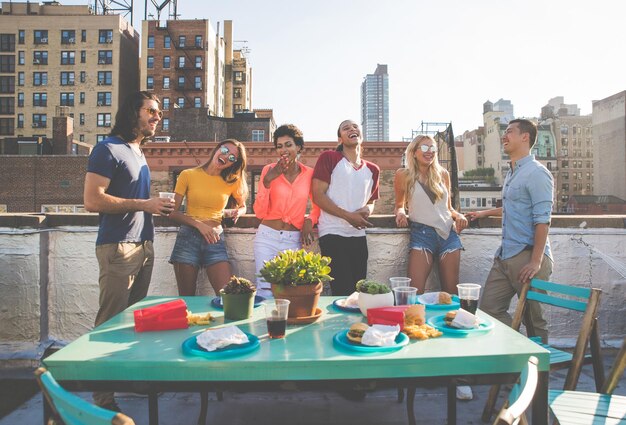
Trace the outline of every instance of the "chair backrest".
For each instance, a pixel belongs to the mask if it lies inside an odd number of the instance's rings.
[[[62,388],[45,368],[40,368],[35,371],[38,383],[48,403],[51,407],[54,413],[67,425],[135,425],[134,421],[125,415],[98,407],[67,391]]]
[[[532,401],[538,382],[538,358],[531,356],[521,373],[519,382],[514,385],[507,401],[499,413],[493,425],[514,425],[522,421],[526,422],[523,418],[524,413]]]
[[[528,312],[526,308],[526,301],[530,300],[558,307],[583,313],[580,330],[575,347],[572,354],[572,359],[565,382],[564,389],[569,390],[575,390],[584,362],[585,352],[590,341],[599,346],[598,339],[597,315],[600,297],[602,290],[595,288],[584,288],[544,281],[539,279],[532,279],[529,284],[523,286],[512,322],[513,329],[519,330],[522,320]],[[528,336],[534,336],[531,320],[525,320]],[[599,347],[592,347],[599,353]]]
[[[620,350],[617,355],[613,365],[605,381],[602,389],[602,393],[607,394],[612,394],[618,383],[623,374],[626,367],[626,337],[625,337]]]

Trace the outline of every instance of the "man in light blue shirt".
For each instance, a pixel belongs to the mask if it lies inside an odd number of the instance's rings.
[[[508,310],[512,297],[520,293],[522,286],[535,277],[547,281],[552,273],[553,260],[548,237],[553,201],[554,184],[551,173],[530,154],[536,140],[537,128],[534,123],[523,119],[515,119],[510,122],[502,138],[503,150],[511,158],[510,169],[505,177],[502,194],[502,207],[485,211],[472,212],[465,215],[472,220],[482,217],[493,216],[502,216],[502,242],[496,253],[493,265],[484,287],[480,308],[504,323],[511,325],[512,320]],[[543,318],[540,305],[533,301],[528,301],[531,319],[536,334],[547,343],[547,324]]]

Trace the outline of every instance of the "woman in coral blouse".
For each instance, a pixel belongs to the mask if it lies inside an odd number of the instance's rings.
[[[219,143],[213,150],[209,160],[204,164],[195,168],[185,170],[179,175],[175,189],[175,211],[168,217],[181,224],[170,259],[174,267],[178,287],[179,295],[183,296],[196,295],[196,284],[199,268],[205,268],[209,280],[216,294],[228,281],[232,273],[231,267],[224,243],[224,236],[221,222],[223,217],[230,217],[235,220],[246,211],[245,202],[248,193],[245,170],[246,164],[246,153],[244,145],[232,138]],[[237,203],[236,208],[228,210],[224,209],[231,195]],[[184,198],[187,199],[186,214],[178,210]]]
[[[299,156],[304,146],[303,134],[294,124],[281,125],[274,133],[273,140],[279,159],[276,163],[266,165],[262,170],[258,192],[254,205],[254,212],[261,221],[255,238],[254,249],[257,276],[264,263],[280,252],[289,249],[296,250],[314,241],[313,228],[319,216],[319,209],[314,204],[310,215],[306,215],[307,202],[310,198],[310,191],[313,169],[299,162]],[[257,294],[266,297],[272,297],[270,284],[261,278],[257,277]]]

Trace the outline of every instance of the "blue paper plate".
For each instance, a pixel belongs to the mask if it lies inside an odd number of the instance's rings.
[[[214,297],[211,301],[211,305],[216,308],[219,309],[223,309],[223,305],[221,297]],[[254,301],[254,306],[255,308],[261,305],[262,302],[266,300],[266,298],[258,295],[256,295]]]
[[[245,344],[236,345],[232,345],[213,351],[208,351],[198,345],[196,340],[197,336],[193,336],[185,340],[182,345],[183,354],[194,356],[198,356],[212,359],[229,357],[242,355],[257,350],[260,346],[260,341],[255,335],[245,332],[248,338],[249,342]]]
[[[382,347],[376,346],[368,346],[352,342],[347,337],[348,330],[344,330],[334,334],[333,341],[334,345],[339,348],[357,353],[365,354],[376,353],[384,353],[397,351],[409,343],[409,337],[405,334],[401,332],[398,335],[395,340],[395,345]]]
[[[445,314],[434,316],[427,320],[428,324],[436,328],[442,332],[446,334],[460,336],[465,336],[485,333],[490,331],[494,327],[494,323],[490,320],[486,318],[480,318],[480,323],[478,327],[473,329],[462,329],[456,328],[446,325],[444,320]]]
[[[335,300],[333,303],[334,307],[342,311],[353,313],[361,313],[360,308],[358,307],[347,307],[343,305],[343,302],[348,298],[346,297],[342,298],[340,298]]]
[[[417,296],[417,304],[424,304],[426,309],[431,310],[456,310],[460,308],[460,301],[457,295],[452,295],[452,304],[427,304],[422,302],[421,298],[423,294]]]

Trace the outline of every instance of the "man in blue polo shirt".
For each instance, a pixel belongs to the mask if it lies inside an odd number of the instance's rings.
[[[522,286],[535,277],[547,281],[552,273],[553,263],[548,235],[551,218],[554,188],[552,174],[530,154],[536,140],[537,128],[535,124],[525,119],[515,119],[510,122],[502,138],[503,150],[510,158],[510,169],[505,178],[502,193],[502,208],[468,213],[470,219],[491,216],[502,216],[502,242],[497,252],[482,295],[480,308],[484,311],[510,326],[512,320],[508,310],[512,297],[520,293]],[[548,338],[547,324],[542,315],[541,306],[533,301],[528,301],[531,320],[537,334],[546,343]]]
[[[94,325],[99,325],[143,298],[147,295],[153,267],[154,255],[152,244],[154,237],[153,214],[167,215],[173,211],[173,203],[171,199],[150,198],[150,171],[140,146],[145,138],[153,136],[162,115],[157,97],[147,92],[137,92],[128,96],[116,115],[115,125],[110,135],[95,146],[89,158],[84,188],[84,205],[88,211],[99,212],[99,228],[96,244],[96,255],[99,265],[99,308]],[[94,403],[110,410],[120,411],[112,393],[94,393]]]

